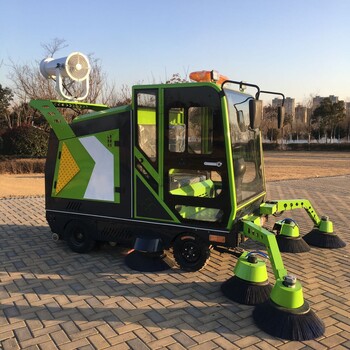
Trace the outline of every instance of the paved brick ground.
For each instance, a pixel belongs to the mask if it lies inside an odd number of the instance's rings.
[[[350,176],[340,177],[268,183],[269,198],[309,198],[319,213],[329,215],[334,222],[339,236],[349,244],[346,248],[335,250],[312,249],[308,254],[283,254],[284,262],[289,272],[296,274],[303,283],[305,297],[326,324],[325,336],[313,341],[290,342],[274,338],[259,330],[255,325],[251,316],[253,307],[239,305],[226,299],[220,292],[220,285],[229,278],[236,259],[230,255],[213,252],[211,260],[204,270],[194,273],[184,273],[176,268],[163,273],[147,274],[132,271],[125,266],[123,259],[125,252],[120,248],[105,247],[88,255],[81,255],[71,252],[64,243],[51,241],[50,232],[44,218],[44,198],[24,198],[0,200],[0,282],[0,341],[3,349],[171,349],[294,349],[350,349],[350,275],[349,271],[350,243],[349,213],[350,199]],[[295,211],[290,215],[299,222],[303,234],[313,227],[304,211]]]

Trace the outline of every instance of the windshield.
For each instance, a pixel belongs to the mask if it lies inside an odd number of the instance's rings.
[[[230,131],[232,152],[233,158],[237,203],[240,204],[261,193],[265,190],[264,185],[260,146],[260,134],[259,130],[253,130],[249,128],[249,100],[253,99],[252,96],[234,91],[229,89],[224,89],[227,100],[229,116]]]

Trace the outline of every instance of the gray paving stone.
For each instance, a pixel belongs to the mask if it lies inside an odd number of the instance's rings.
[[[62,349],[85,348],[107,348],[128,349],[160,348],[179,349],[193,347],[226,349],[244,347],[261,349],[274,348],[349,348],[350,314],[350,273],[348,268],[350,236],[350,229],[348,224],[350,208],[350,176],[268,183],[268,199],[308,198],[320,215],[327,214],[333,220],[336,232],[349,246],[335,250],[312,248],[310,252],[299,254],[282,253],[285,267],[300,278],[304,289],[304,295],[316,313],[325,321],[327,328],[325,336],[315,340],[301,343],[284,341],[269,336],[255,327],[252,316],[253,307],[236,304],[226,299],[220,292],[220,285],[231,276],[236,260],[234,256],[213,251],[210,261],[204,270],[194,273],[185,273],[176,268],[161,274],[145,274],[129,270],[124,263],[125,251],[121,248],[104,247],[97,251],[82,255],[71,252],[63,241],[53,242],[45,219],[44,198],[38,197],[0,200],[0,339],[3,348],[55,348]],[[286,215],[298,221],[302,235],[313,229],[306,212],[297,210]],[[244,246],[253,249],[265,247],[248,241]],[[268,262],[270,282],[274,282],[271,267]],[[277,218],[271,217],[268,225],[272,226]]]

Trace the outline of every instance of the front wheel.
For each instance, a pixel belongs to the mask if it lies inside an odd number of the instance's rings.
[[[197,235],[191,235],[183,234],[176,238],[173,247],[173,251],[175,260],[182,270],[189,271],[193,272],[202,269],[205,265],[210,256],[209,246],[203,242]]]
[[[72,251],[79,253],[87,253],[91,251],[96,245],[96,241],[91,238],[89,227],[85,224],[79,221],[71,221],[67,226],[65,230],[65,236],[68,245]]]

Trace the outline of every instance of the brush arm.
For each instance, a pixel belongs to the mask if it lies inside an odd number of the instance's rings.
[[[253,240],[263,244],[266,246],[269,257],[274,274],[275,278],[282,280],[287,275],[287,271],[284,267],[282,259],[275,235],[269,231],[253,222],[256,217],[249,217],[242,220],[243,224],[243,230],[242,234],[247,237]]]
[[[292,200],[276,200],[268,201],[260,205],[260,214],[267,215],[271,215],[279,212],[288,211],[296,209],[305,209],[308,215],[315,225],[319,227],[321,220],[309,200],[305,199],[294,199]]]

